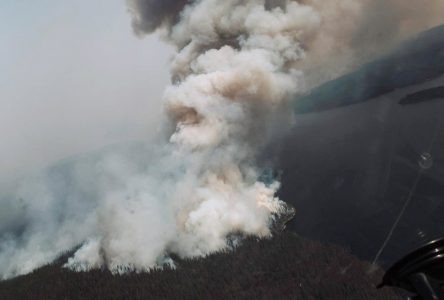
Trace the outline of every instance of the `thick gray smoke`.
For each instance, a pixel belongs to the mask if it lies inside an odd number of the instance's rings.
[[[145,1],[128,1],[128,7],[133,16],[133,27],[136,34],[150,33],[162,26],[171,27],[172,24],[179,21],[179,15],[188,1],[186,0],[166,0],[162,1],[154,0],[147,0]]]
[[[440,0],[427,0],[423,1],[403,0],[308,0],[302,1],[313,6],[320,15],[322,20],[322,26],[316,33],[311,41],[306,45],[308,55],[300,67],[305,71],[309,88],[322,82],[334,78],[376,57],[384,54],[396,47],[400,42],[421,32],[444,22],[444,2]]]
[[[176,47],[177,52],[171,64],[172,84],[166,88],[164,98],[168,137],[166,143],[156,142],[156,147],[114,150],[71,164],[69,169],[57,168],[20,184],[8,205],[15,214],[0,222],[0,275],[5,278],[25,273],[54,259],[59,253],[81,245],[67,263],[67,267],[83,270],[105,266],[117,272],[123,268],[143,270],[171,262],[168,255],[173,253],[182,257],[200,256],[227,248],[234,233],[270,237],[272,224],[278,215],[292,211],[275,196],[280,184],[258,166],[256,156],[270,138],[270,124],[291,96],[305,90],[307,86],[324,79],[316,73],[326,65],[337,74],[368,55],[372,55],[412,32],[425,28],[434,22],[430,15],[425,22],[426,11],[435,12],[443,8],[440,1],[431,1],[423,15],[405,13],[406,1],[331,1],[202,0],[198,1],[128,0],[128,6],[133,18],[133,28],[138,35],[159,30],[164,39]],[[341,67],[331,61],[342,61]]]
[[[444,22],[444,2],[440,0],[413,1],[409,0],[323,0],[263,0],[263,4],[266,9],[285,8],[288,2],[297,2],[309,6],[316,10],[321,22],[317,30],[304,40],[302,46],[305,51],[305,59],[298,62],[297,66],[299,70],[305,71],[305,76],[308,83],[307,87],[311,87],[348,71],[369,60],[390,50],[406,38]],[[172,1],[158,1],[128,0],[130,10],[133,14],[133,29],[140,35],[149,33],[161,27],[168,40],[172,38],[171,31],[181,18],[182,10],[178,9],[184,7],[186,3],[192,4],[202,2],[197,0],[177,1],[167,9],[162,4]],[[243,6],[251,1],[237,1],[237,5]],[[152,26],[151,20],[157,20],[156,26]],[[218,36],[227,43],[227,37]],[[155,19],[150,14],[156,14]],[[206,25],[212,27],[211,23]]]

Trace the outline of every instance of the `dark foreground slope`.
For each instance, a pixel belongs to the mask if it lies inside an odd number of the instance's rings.
[[[0,299],[302,299],[306,300],[315,299],[341,300],[352,299],[360,300],[371,299],[402,299],[389,289],[377,290],[374,285],[381,280],[381,271],[368,274],[369,266],[352,257],[347,251],[335,246],[323,245],[317,242],[305,240],[290,233],[284,233],[269,240],[248,239],[235,252],[214,254],[202,259],[179,261],[177,269],[138,274],[134,273],[122,276],[114,276],[106,271],[95,271],[84,273],[74,273],[61,268],[63,258],[53,264],[41,268],[30,274],[0,283]]]

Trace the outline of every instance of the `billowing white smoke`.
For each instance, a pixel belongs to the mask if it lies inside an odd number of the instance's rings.
[[[203,1],[184,7],[179,21],[172,27],[168,39],[180,49],[172,64],[174,83],[165,90],[165,110],[172,128],[169,141],[151,154],[151,159],[146,158],[139,160],[113,154],[95,165],[103,170],[84,172],[99,178],[96,203],[66,201],[63,205],[78,205],[79,208],[66,207],[66,211],[54,220],[45,220],[46,210],[59,209],[55,197],[50,197],[45,185],[36,180],[40,196],[27,184],[24,191],[32,191],[32,195],[21,195],[21,199],[30,199],[29,204],[36,205],[42,214],[26,224],[19,240],[13,237],[3,244],[0,259],[3,277],[24,273],[54,258],[59,252],[84,243],[66,265],[75,269],[87,269],[105,265],[114,271],[123,266],[143,270],[168,261],[168,253],[174,253],[184,257],[201,256],[227,247],[227,240],[231,234],[247,234],[262,237],[270,236],[272,225],[276,217],[292,210],[274,196],[280,184],[264,175],[255,162],[257,152],[267,139],[267,125],[282,102],[302,84],[302,73],[290,67],[297,61],[303,58],[304,54],[300,41],[319,25],[319,16],[309,7],[293,2],[282,8],[266,9],[263,1],[251,1],[243,5],[238,1]],[[146,167],[139,165],[144,159]]]
[[[133,180],[127,180],[125,189],[108,195],[97,209],[98,235],[78,251],[67,265],[75,267],[93,265],[98,266],[105,262],[113,270],[123,265],[141,269],[151,267],[160,261],[170,252],[186,257],[204,255],[227,247],[227,238],[232,232],[266,237],[270,235],[270,227],[275,217],[282,213],[288,213],[289,208],[274,196],[280,184],[274,181],[264,182],[260,180],[261,172],[255,165],[255,155],[266,139],[266,124],[280,104],[301,84],[301,73],[289,67],[304,56],[300,40],[319,25],[319,18],[313,9],[294,2],[288,3],[284,9],[265,10],[264,1],[251,1],[242,5],[237,1],[218,1],[206,0],[184,7],[179,21],[172,27],[168,39],[180,49],[172,64],[174,83],[165,90],[165,111],[174,127],[166,154],[160,157],[162,174],[144,174]]]
[[[122,267],[143,270],[169,262],[169,254],[173,253],[183,257],[199,256],[227,248],[232,234],[247,234],[262,237],[270,236],[273,223],[278,215],[291,213],[292,209],[275,197],[280,184],[257,165],[257,155],[270,137],[270,124],[289,96],[305,89],[304,70],[327,50],[322,47],[336,45],[330,38],[341,35],[338,28],[349,26],[338,12],[360,10],[354,1],[339,1],[343,6],[336,5],[334,1],[206,0],[194,1],[176,0],[129,0],[128,5],[133,17],[133,27],[139,35],[159,30],[165,39],[178,49],[171,66],[173,83],[166,89],[164,97],[168,138],[166,142],[157,141],[149,148],[111,150],[98,156],[71,163],[69,168],[60,167],[49,171],[45,176],[32,178],[20,185],[16,194],[2,201],[9,216],[0,220],[0,276],[6,278],[28,272],[54,259],[63,251],[82,245],[68,261],[67,266],[79,270],[106,266],[115,271]],[[325,21],[338,21],[338,27]]]

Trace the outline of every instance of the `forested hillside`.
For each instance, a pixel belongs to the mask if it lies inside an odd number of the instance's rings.
[[[120,277],[103,270],[81,273],[77,273],[61,268],[65,258],[60,258],[57,262],[41,268],[30,274],[0,283],[0,299],[300,299],[335,300],[354,299],[359,300],[372,299],[402,299],[391,289],[376,290],[375,285],[380,281],[382,274],[381,270],[369,274],[369,265],[359,261],[342,248],[306,240],[287,231],[269,240],[247,239],[235,252],[213,254],[203,259],[187,260],[177,260],[177,269],[156,270],[141,274],[131,273]]]

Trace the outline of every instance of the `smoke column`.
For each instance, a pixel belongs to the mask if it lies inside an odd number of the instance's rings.
[[[75,270],[86,270],[105,266],[116,272],[127,269],[143,270],[171,263],[170,253],[185,257],[202,256],[215,251],[226,249],[238,235],[270,236],[273,224],[280,215],[292,213],[292,209],[275,197],[279,184],[258,163],[258,154],[270,140],[273,131],[270,125],[281,113],[290,97],[327,78],[319,73],[339,74],[388,48],[408,35],[433,25],[438,20],[434,16],[443,11],[442,2],[430,0],[424,7],[402,1],[331,1],[202,0],[198,1],[172,0],[128,0],[128,8],[133,18],[133,30],[140,36],[156,31],[178,50],[171,63],[172,84],[166,88],[164,96],[165,120],[164,135],[151,143],[156,146],[111,150],[98,156],[70,163],[67,172],[63,167],[52,169],[43,175],[37,175],[19,184],[14,195],[6,195],[2,202],[11,212],[11,220],[0,221],[0,276],[7,278],[28,272],[56,258],[60,253],[81,245],[65,265]]]

